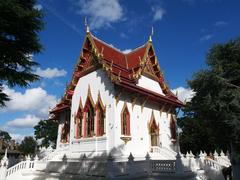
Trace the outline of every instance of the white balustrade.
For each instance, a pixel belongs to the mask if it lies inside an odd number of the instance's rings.
[[[33,169],[34,167],[34,161],[22,161],[8,169],[7,170],[6,177],[10,176],[12,174],[17,172],[18,171],[25,169]]]
[[[218,161],[213,160],[210,158],[205,158],[204,160],[204,164],[208,166],[217,170],[221,170],[224,166],[217,162]]]

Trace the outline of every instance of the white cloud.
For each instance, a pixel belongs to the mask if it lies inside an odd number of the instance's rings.
[[[153,6],[152,9],[153,14],[154,12],[153,16],[153,20],[156,21],[161,20],[164,14],[165,14],[165,10],[161,7],[157,6]]]
[[[90,29],[98,29],[105,26],[106,27],[112,26],[111,25],[111,23],[117,22],[121,20],[123,17],[123,10],[119,2],[119,0],[78,0],[76,4],[79,9],[78,8],[77,13],[82,15],[87,16],[87,17],[89,21]]]
[[[7,122],[6,125],[6,126],[14,128],[31,128],[35,126],[40,120],[40,118],[35,116],[36,115],[32,115],[28,114],[29,115],[26,115],[22,118],[17,118],[13,120]]]
[[[122,51],[125,55],[126,54],[132,51],[132,49],[126,49]]]
[[[200,41],[207,41],[213,38],[215,36],[211,34],[208,34],[203,36],[200,38]]]
[[[51,79],[52,78],[65,76],[67,73],[64,69],[60,70],[57,68],[48,68],[44,70],[40,68],[37,68],[35,73],[40,76],[44,78],[45,78]]]
[[[214,23],[214,26],[220,27],[228,25],[228,23],[224,21],[218,21]]]
[[[56,104],[57,100],[55,96],[51,95],[48,94],[45,90],[40,87],[29,89],[28,89],[24,92],[23,93],[15,91],[14,89],[11,89],[6,86],[4,86],[4,90],[3,90],[11,99],[10,101],[6,102],[6,108],[2,109],[3,112],[9,111],[13,112],[14,111],[19,111],[34,112],[34,114],[37,114],[45,117],[48,115],[48,111],[49,107],[53,107]]]
[[[192,98],[195,94],[195,92],[189,88],[179,87],[177,88],[172,90],[173,93],[176,94],[176,92],[179,99],[180,100],[183,102],[185,101],[187,102],[191,101]]]

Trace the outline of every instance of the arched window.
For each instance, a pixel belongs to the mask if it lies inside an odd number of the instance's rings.
[[[123,109],[121,113],[121,134],[124,135],[130,136],[130,115],[126,104],[125,102]]]
[[[95,116],[94,108],[91,102],[89,100],[87,106],[85,113],[86,113],[86,135],[87,137],[91,137],[95,135],[94,130],[94,114]]]
[[[176,128],[176,120],[173,114],[172,116],[171,114],[170,125],[171,139],[173,142],[176,141],[177,137]]]
[[[97,133],[96,131],[97,136],[101,136],[105,134],[105,112],[102,102],[100,98],[100,95],[96,106],[96,119]]]
[[[83,110],[82,101],[80,97],[79,109],[78,107],[77,115],[76,113],[75,116],[75,122],[74,120],[75,124],[75,138],[81,138],[83,135],[83,131],[82,133],[83,129]]]

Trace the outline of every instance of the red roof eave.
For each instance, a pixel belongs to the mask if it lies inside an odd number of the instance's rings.
[[[66,110],[70,110],[70,106],[68,105],[63,105],[59,107],[57,106],[49,112],[51,113],[49,114],[57,114],[61,112]]]
[[[185,105],[179,100],[177,99],[171,99],[168,97],[149,90],[138,86],[134,84],[133,86],[133,84],[122,81],[121,83],[118,83],[118,85],[122,86],[127,89],[132,91],[137,92],[141,94],[143,94],[147,96],[152,97],[152,99],[157,99],[159,101],[168,103],[178,107],[181,107]]]

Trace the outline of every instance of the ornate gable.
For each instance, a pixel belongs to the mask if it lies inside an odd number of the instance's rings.
[[[137,81],[140,77],[141,75],[145,75],[145,76],[154,80],[158,82],[164,94],[168,95],[172,95],[167,85],[164,81],[163,73],[161,72],[159,64],[152,44],[149,40],[144,57],[141,59],[140,63],[140,67],[137,71],[133,73],[133,78]]]

